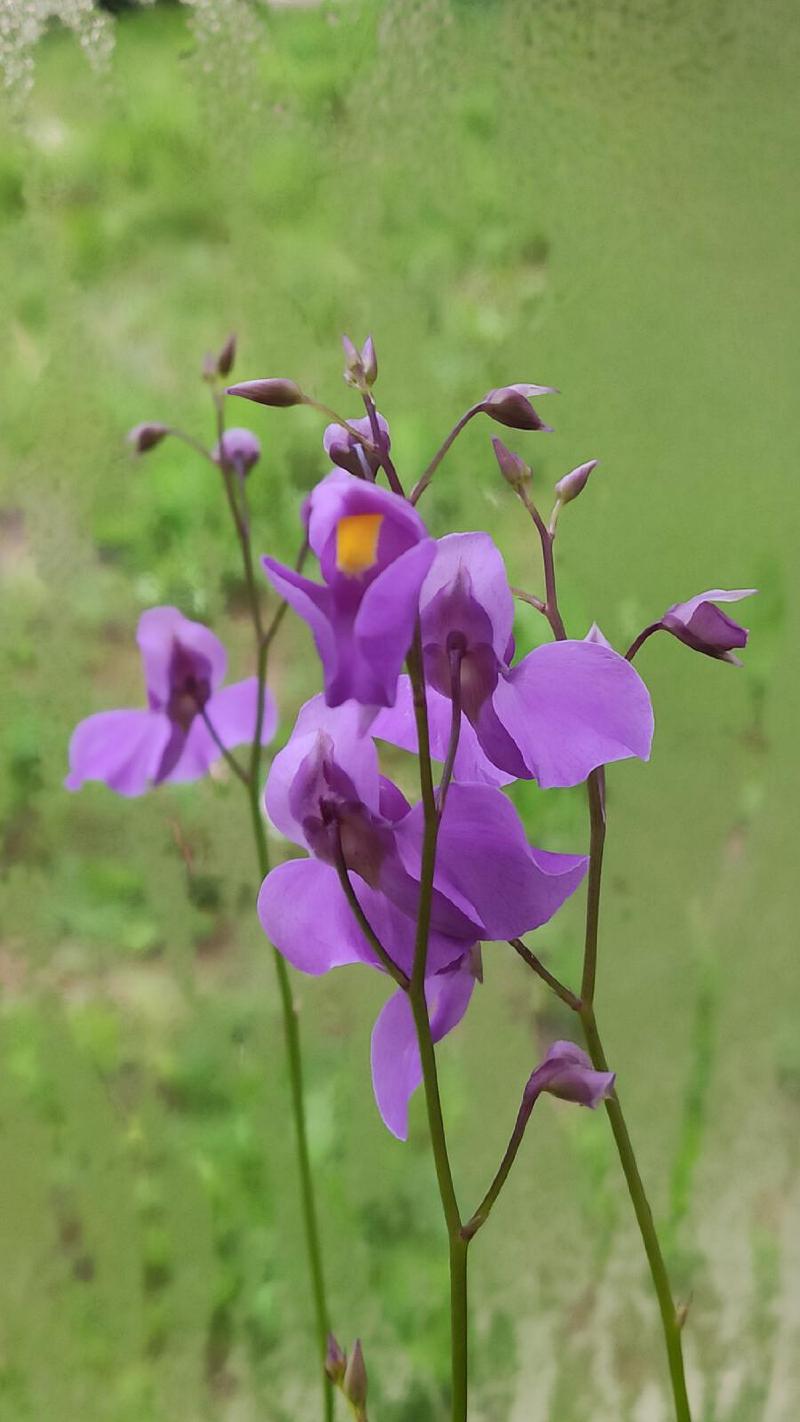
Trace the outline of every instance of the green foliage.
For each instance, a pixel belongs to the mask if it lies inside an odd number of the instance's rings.
[[[598,1012],[682,1292],[692,1291],[688,1347],[707,1422],[790,1422],[799,1400],[789,1358],[796,1282],[784,1256],[797,1180],[796,948],[784,894],[794,875],[792,776],[798,672],[788,632],[796,587],[794,428],[797,378],[790,103],[796,93],[788,6],[624,6],[376,0],[276,10],[226,1],[214,7],[157,6],[121,16],[108,72],[90,70],[72,34],[55,29],[39,47],[31,96],[6,108],[0,147],[0,263],[6,327],[0,473],[0,986],[0,1420],[172,1422],[314,1416],[307,1293],[272,964],[252,915],[257,878],[238,786],[225,777],[124,803],[96,785],[71,798],[61,789],[69,730],[82,715],[142,697],[132,630],[143,606],[172,601],[223,633],[237,677],[253,669],[239,571],[214,472],[174,439],[134,462],[123,435],[140,418],[166,419],[211,442],[214,424],[199,373],[204,352],[238,330],[237,376],[287,375],[352,414],[340,377],[339,332],[374,333],[398,466],[413,478],[462,409],[500,380],[551,380],[565,392],[547,408],[558,433],[509,441],[533,462],[535,498],[581,458],[601,457],[598,474],[558,527],[564,611],[576,637],[595,619],[618,647],[670,602],[713,585],[759,585],[744,673],[701,660],[662,636],[641,654],[659,720],[652,766],[619,766],[609,778],[609,828]],[[603,1119],[543,1101],[492,1224],[473,1246],[475,1418],[566,1422],[650,1416],[662,1365],[652,1301]],[[337,1335],[364,1338],[375,1414],[385,1422],[436,1422],[446,1414],[445,1259],[420,1107],[405,1148],[385,1135],[370,1099],[367,1035],[383,990],[342,976],[294,983],[307,1049],[309,1117]],[[478,1200],[504,1147],[523,1084],[545,1044],[575,1024],[499,945],[485,950],[486,982],[465,1026],[440,1052],[462,1201]],[[493,468],[486,425],[474,421],[439,472],[424,507],[433,532],[485,526],[506,549],[511,582],[541,592],[532,528]],[[294,556],[299,498],[325,470],[315,415],[240,406],[230,416],[257,429],[266,453],[250,484],[257,546]],[[582,795],[518,785],[512,795],[538,843],[564,850],[586,843]],[[317,688],[308,634],[287,620],[270,665],[286,738],[295,706]],[[571,905],[536,948],[573,985],[580,965],[580,905]],[[523,652],[545,633],[534,609],[520,605],[516,633]]]

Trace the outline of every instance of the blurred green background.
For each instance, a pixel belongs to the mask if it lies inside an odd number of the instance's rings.
[[[0,273],[4,327],[0,494],[0,849],[0,1418],[12,1422],[256,1422],[317,1416],[293,1156],[273,971],[252,911],[257,879],[241,794],[225,776],[125,803],[97,785],[74,797],[61,790],[69,732],[81,716],[142,697],[133,630],[144,606],[172,601],[225,636],[236,676],[252,669],[237,558],[211,472],[174,440],[134,464],[122,436],[138,419],[167,419],[208,440],[213,432],[201,356],[238,331],[238,377],[291,374],[321,399],[356,414],[340,378],[339,333],[374,334],[381,363],[378,403],[391,422],[398,467],[412,479],[465,406],[510,379],[556,384],[563,394],[544,405],[557,433],[512,437],[543,490],[581,459],[603,461],[584,497],[564,514],[559,532],[562,603],[576,636],[595,618],[619,647],[670,603],[711,586],[759,586],[742,613],[753,634],[741,672],[655,638],[639,658],[658,713],[653,763],[613,769],[598,1008],[680,1297],[692,1299],[685,1347],[698,1422],[793,1422],[800,1411],[800,1055],[796,930],[798,757],[797,476],[797,12],[787,0],[591,4],[591,0],[350,0],[303,9],[198,0],[102,18],[76,3],[28,49],[47,6],[10,5],[0,48],[9,68],[0,145]],[[605,1119],[546,1100],[474,1260],[474,1422],[661,1422],[669,1416],[656,1314]],[[382,1129],[368,1084],[368,1031],[385,991],[379,979],[345,969],[328,980],[294,979],[307,1053],[308,1102],[334,1324],[344,1342],[363,1336],[377,1422],[439,1422],[447,1386],[444,1247],[421,1105],[404,1146]],[[445,1103],[464,1206],[481,1194],[505,1144],[523,1083],[547,1040],[575,1028],[513,956],[496,946],[468,1022],[441,1050]],[[540,584],[530,527],[494,469],[487,421],[474,421],[440,472],[425,505],[432,532],[485,527],[503,544],[512,583]],[[257,548],[293,555],[300,497],[326,469],[313,413],[237,407],[229,416],[258,430],[266,455],[251,484]],[[272,663],[283,738],[319,676],[306,630],[287,621]],[[516,790],[533,838],[550,848],[579,849],[587,838],[581,794]],[[577,978],[580,904],[539,935],[538,949],[565,979]],[[519,643],[542,636],[535,613],[521,610]]]

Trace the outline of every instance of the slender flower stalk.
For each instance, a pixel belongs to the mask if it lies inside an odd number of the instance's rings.
[[[409,995],[419,1047],[429,1128],[439,1191],[448,1234],[451,1302],[451,1422],[466,1422],[468,1393],[468,1324],[467,1241],[462,1236],[462,1222],[449,1157],[438,1080],[435,1053],[425,992],[425,979],[438,833],[441,817],[433,782],[421,634],[418,624],[408,662],[417,731],[421,791],[424,813],[424,832],[420,889],[414,959]],[[453,721],[456,726],[460,723],[460,716]]]
[[[605,1102],[620,1160],[642,1239],[661,1316],[675,1410],[676,1422],[691,1422],[682,1349],[681,1326],[657,1232],[618,1096],[613,1092]],[[600,1071],[607,1071],[607,1063],[594,1011],[603,856],[606,831],[604,769],[599,767],[592,771],[586,782],[590,824],[590,846],[581,999],[576,1003],[570,1002],[566,991],[541,970],[541,964],[529,964],[567,1004],[577,1011],[593,1065]],[[558,606],[555,567],[553,554],[554,528],[548,528],[524,490],[519,493],[539,533],[544,567],[546,598],[543,610],[557,640],[566,640],[567,634]],[[635,644],[628,654],[628,661],[637,648]]]
[[[483,409],[480,403],[469,408],[455,424],[431,460],[409,495],[409,500],[412,504],[416,504],[431,482],[439,466],[458,436],[465,427]]]
[[[322,1394],[322,1414],[325,1422],[332,1422],[334,1412],[333,1389],[324,1367],[329,1329],[329,1319],[322,1261],[321,1243],[309,1150],[304,1097],[302,1053],[298,1020],[286,960],[273,946],[272,952],[279,990],[293,1114],[302,1212],[313,1298]],[[285,601],[279,605],[268,627],[264,628],[259,595],[255,577],[245,490],[242,484],[239,504],[232,471],[224,457],[224,397],[215,389],[213,393],[217,422],[218,444],[225,491],[241,554],[251,619],[257,647],[257,680],[258,688],[256,722],[247,773],[242,777],[247,795],[259,871],[263,881],[270,869],[270,855],[260,800],[262,775],[261,738],[269,650],[285,613]],[[302,565],[306,549],[305,543],[298,558],[298,565]]]

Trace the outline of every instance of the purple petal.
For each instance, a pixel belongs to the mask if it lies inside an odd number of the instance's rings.
[[[140,648],[148,694],[152,706],[159,709],[167,704],[172,690],[170,672],[176,643],[187,652],[201,659],[208,671],[208,680],[212,691],[224,680],[227,664],[227,654],[220,640],[204,625],[188,619],[174,606],[160,606],[145,611],[138,621],[137,640]]]
[[[287,745],[275,756],[268,776],[266,790],[266,806],[269,817],[282,834],[295,843],[305,845],[305,834],[291,807],[292,786],[301,765],[311,751],[320,732],[331,741],[333,758],[351,780],[361,802],[370,812],[379,813],[380,794],[377,752],[370,738],[363,735],[360,724],[362,708],[352,702],[336,708],[327,707],[323,695],[319,694],[303,704]]]
[[[324,974],[336,967],[359,962],[385,972],[355,918],[334,868],[315,859],[298,859],[279,866],[264,879],[258,899],[258,911],[262,926],[275,947],[299,970],[314,975]],[[391,960],[409,976],[412,968],[416,930],[415,921],[389,901],[383,894],[372,889],[353,873],[350,880],[366,918]],[[431,932],[429,960],[432,971],[449,968],[468,953],[470,944]]]
[[[556,1041],[550,1048],[540,1065],[530,1078],[526,1094],[537,1095],[544,1090],[559,1098],[594,1109],[611,1094],[614,1088],[616,1074],[612,1072],[600,1072],[595,1070],[588,1055],[575,1044],[569,1041]]]
[[[492,647],[499,661],[503,660],[513,628],[514,606],[502,555],[488,534],[481,532],[449,534],[438,540],[436,546],[436,558],[423,586],[420,607],[423,629],[423,640],[427,642],[425,611],[440,592],[456,582],[463,570],[468,576],[471,595],[488,616],[492,627]]]
[[[393,707],[381,708],[371,726],[371,735],[416,755],[418,747],[416,723],[411,685],[408,676],[403,673],[398,680],[396,701]],[[462,716],[459,744],[454,767],[454,780],[461,782],[483,783],[495,786],[508,784],[514,779],[513,775],[497,768],[486,756],[469,721]],[[443,762],[446,756],[452,721],[452,704],[428,684],[427,691],[428,723],[431,754],[434,760]]]
[[[162,756],[171,734],[171,726],[167,717],[161,713],[142,710],[113,710],[93,715],[79,723],[72,735],[69,750],[69,773],[64,785],[71,790],[78,790],[86,780],[99,780],[122,796],[138,796],[153,787]]]
[[[492,941],[517,937],[547,922],[577,887],[586,873],[586,857],[551,853],[529,846],[522,823],[513,806],[498,790],[485,786],[452,784],[450,788],[439,834],[435,883],[442,894],[480,926],[480,937]],[[423,810],[417,805],[396,829],[398,850],[409,872],[420,875]]]
[[[649,757],[653,730],[653,714],[648,691],[635,669],[615,652],[594,642],[568,640],[544,645],[534,650],[498,682],[492,703],[497,717],[518,748],[531,776],[543,787],[572,786],[583,781],[595,767],[634,755],[646,761]],[[484,739],[484,750],[492,751]]]
[[[426,538],[395,559],[367,588],[356,616],[354,627],[354,638],[358,654],[369,674],[374,692],[366,687],[358,699],[368,704],[391,705],[395,699],[398,679],[404,659],[411,644],[419,603],[420,589],[435,555],[435,541]]]
[[[205,711],[225,749],[232,749],[243,744],[252,744],[255,730],[258,682],[255,677],[222,688],[206,702]],[[221,758],[221,751],[199,714],[193,719],[180,754],[174,765],[160,778],[166,781],[185,782],[200,778]],[[261,745],[268,744],[274,735],[277,723],[277,709],[269,690],[265,687],[264,712],[261,734]]]
[[[596,622],[593,622],[585,636],[584,641],[600,645],[612,650],[612,645],[600,628]]]
[[[326,682],[335,675],[338,662],[338,651],[334,634],[332,597],[329,589],[321,586],[301,574],[269,557],[262,557],[262,565],[267,577],[280,596],[309,625],[323,666]]]
[[[756,594],[758,589],[734,589],[733,590],[713,589],[697,595],[683,603],[676,604],[670,607],[669,612],[681,615],[682,619],[687,621],[702,603],[735,602]]]
[[[388,1001],[379,1014],[372,1033],[371,1054],[373,1085],[377,1105],[386,1126],[400,1141],[408,1138],[408,1102],[423,1079],[415,1026],[407,995],[399,989]],[[468,969],[431,977],[425,985],[433,1039],[437,1043],[460,1022],[466,1012],[476,980]]]
[[[335,869],[312,859],[298,859],[279,865],[268,874],[263,883],[258,898],[258,915],[265,933],[276,948],[298,970],[313,975],[324,974],[336,967],[361,962],[374,964],[374,957],[357,924],[341,888]]]

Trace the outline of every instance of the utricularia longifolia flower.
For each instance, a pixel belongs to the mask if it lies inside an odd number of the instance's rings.
[[[390,959],[407,977],[412,973],[425,817],[420,803],[411,807],[398,787],[381,774],[373,738],[363,732],[359,706],[354,702],[331,709],[320,695],[303,707],[288,745],[275,758],[267,783],[266,806],[273,823],[287,838],[308,851],[310,857],[287,861],[268,874],[259,897],[259,915],[267,936],[297,969],[316,975],[356,962],[384,970],[347,903],[340,879],[341,864],[347,869],[357,901]],[[440,824],[426,984],[434,1040],[439,1040],[462,1019],[473,989],[476,944],[517,937],[546,923],[581,882],[587,865],[584,856],[549,853],[530,845],[512,803],[498,790],[487,785],[452,784]],[[396,1136],[406,1136],[408,1100],[422,1078],[413,1018],[402,988],[386,1003],[373,1032],[372,1065],[375,1094],[385,1122]]]
[[[487,533],[450,534],[438,540],[436,558],[420,590],[420,613],[433,753],[444,760],[450,731],[453,678],[457,678],[462,710],[462,725],[456,764],[459,775],[496,783],[518,778],[536,778],[542,787],[571,786],[580,782],[597,766],[632,756],[648,759],[654,730],[650,697],[638,673],[611,648],[591,641],[566,640],[541,645],[514,664],[513,600],[501,554]],[[404,680],[394,709],[381,712],[373,726],[376,736],[412,750],[415,734],[409,683]]]
[[[398,675],[411,643],[418,611],[420,588],[435,556],[435,545],[417,511],[401,497],[337,467],[315,488],[306,504],[309,545],[318,558],[323,581],[321,585],[270,557],[263,558],[263,567],[276,590],[310,626],[322,662],[326,699],[331,707],[352,699],[365,706],[390,706],[395,699]]]
[[[70,743],[67,788],[77,790],[88,780],[99,780],[121,795],[134,797],[163,782],[190,781],[204,776],[225,750],[253,741],[257,716],[257,681],[255,677],[223,686],[228,659],[222,643],[205,625],[189,620],[174,606],[160,606],[142,613],[136,634],[142,659],[148,708],[101,711],[78,723]],[[277,715],[271,695],[266,690],[261,729],[261,743],[269,743],[275,731]]]

